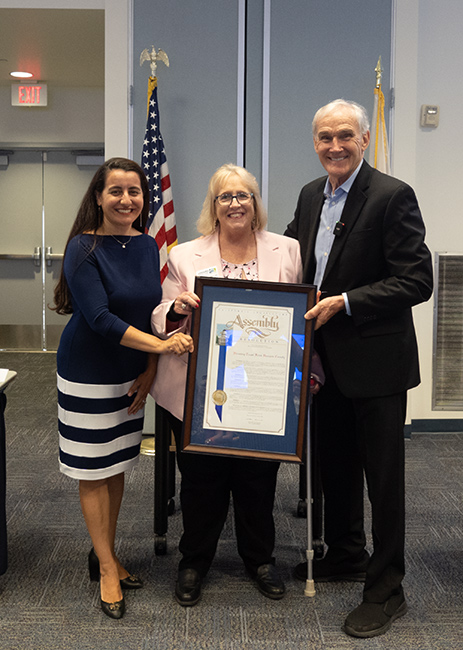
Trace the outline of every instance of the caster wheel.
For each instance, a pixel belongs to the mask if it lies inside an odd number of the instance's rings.
[[[174,514],[175,512],[175,501],[172,497],[168,502],[167,509],[168,516],[170,516]]]
[[[167,540],[165,535],[161,536],[155,536],[155,554],[158,555],[165,555],[167,550]]]
[[[296,516],[299,518],[306,518],[307,516],[307,505],[306,501],[301,499],[298,503],[297,508]]]

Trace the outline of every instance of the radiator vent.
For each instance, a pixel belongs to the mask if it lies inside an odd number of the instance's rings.
[[[463,255],[436,253],[436,289],[434,295],[434,339],[433,362],[433,410],[463,410]]]

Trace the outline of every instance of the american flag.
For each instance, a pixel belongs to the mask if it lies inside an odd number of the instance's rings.
[[[149,97],[147,121],[142,154],[142,166],[144,170],[149,184],[150,194],[150,209],[145,232],[155,238],[160,254],[161,282],[163,282],[168,273],[167,262],[168,251],[177,243],[176,226],[170,179],[162,135],[159,126],[159,111],[157,97],[157,82],[156,77],[149,77]]]

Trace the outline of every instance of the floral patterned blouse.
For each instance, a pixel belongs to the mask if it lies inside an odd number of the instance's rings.
[[[242,264],[236,264],[228,262],[222,259],[222,271],[224,277],[232,279],[237,279],[258,280],[258,266],[257,257],[250,261]]]

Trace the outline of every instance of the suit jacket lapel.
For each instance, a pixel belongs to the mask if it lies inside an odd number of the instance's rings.
[[[359,173],[352,186],[348,194],[342,214],[341,220],[345,224],[342,234],[335,238],[325,271],[323,281],[327,279],[330,273],[335,266],[338,258],[347,242],[349,234],[357,220],[367,199],[367,190],[370,183],[371,172],[372,168],[364,161]]]
[[[268,241],[265,232],[255,231],[256,238],[258,265],[258,272],[259,280],[263,280],[271,282],[276,282],[280,279],[281,259],[282,252],[278,244],[275,244]]]
[[[213,268],[217,270],[216,277],[223,277],[220,250],[218,239],[218,232],[216,232],[211,235],[197,240],[198,244],[194,252],[193,259],[193,263],[195,270],[195,275],[205,275],[204,271]]]
[[[315,274],[316,265],[315,254],[315,245],[320,223],[320,217],[324,201],[324,193],[325,179],[318,193],[312,197],[309,210],[309,214],[317,215],[315,220],[311,221],[308,232],[307,249],[306,247],[307,253],[304,264],[303,273],[303,278],[305,282],[312,282]]]

